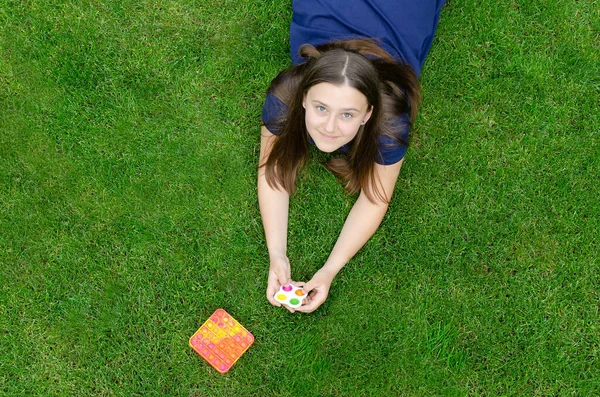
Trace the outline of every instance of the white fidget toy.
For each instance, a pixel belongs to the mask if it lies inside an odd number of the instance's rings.
[[[274,299],[279,302],[294,309],[300,307],[302,304],[302,302],[306,296],[301,287],[297,287],[291,284],[281,286],[278,292],[274,295]]]

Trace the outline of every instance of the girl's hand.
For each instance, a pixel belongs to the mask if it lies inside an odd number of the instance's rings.
[[[275,306],[281,306],[281,303],[277,302],[274,298],[275,293],[279,290],[281,286],[291,283],[291,272],[289,259],[285,256],[275,258],[271,258],[268,279],[268,283],[266,293],[267,298],[270,303]],[[292,312],[294,310],[287,308]]]
[[[326,300],[332,282],[335,275],[320,268],[310,281],[304,284],[300,283],[296,285],[303,287],[303,291],[308,294],[304,301],[302,306],[296,309],[296,311],[307,313],[313,312],[315,310]]]

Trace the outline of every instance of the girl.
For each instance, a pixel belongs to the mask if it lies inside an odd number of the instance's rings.
[[[279,74],[273,81],[267,93],[262,115],[261,142],[258,182],[258,198],[270,259],[267,298],[272,305],[281,306],[273,297],[280,286],[291,283],[291,267],[286,254],[289,197],[294,191],[297,174],[307,160],[310,144],[325,152],[343,151],[347,156],[328,161],[325,166],[344,182],[347,190],[359,195],[326,262],[308,283],[298,283],[309,296],[297,311],[312,312],[326,300],[332,280],[342,268],[374,234],[386,213],[407,147],[409,129],[416,115],[419,99],[418,76],[430,47],[444,0],[397,0],[393,2],[384,0],[293,0],[292,5],[293,14],[290,33],[293,66]]]

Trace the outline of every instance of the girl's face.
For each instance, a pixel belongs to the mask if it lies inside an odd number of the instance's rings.
[[[373,109],[369,105],[365,96],[357,89],[344,85],[339,86],[329,83],[320,83],[311,87],[304,96],[303,105],[305,109],[305,122],[308,133],[319,149],[324,152],[333,152],[351,141],[357,134],[359,129],[371,116]]]

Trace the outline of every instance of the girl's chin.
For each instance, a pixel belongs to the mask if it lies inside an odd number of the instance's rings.
[[[319,150],[326,153],[330,153],[335,151],[338,150],[341,146],[337,144],[317,142],[315,145]]]

